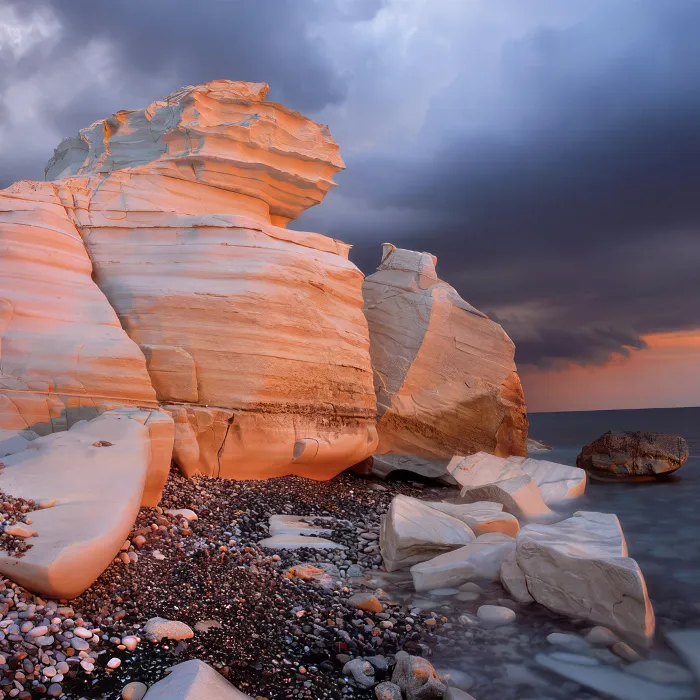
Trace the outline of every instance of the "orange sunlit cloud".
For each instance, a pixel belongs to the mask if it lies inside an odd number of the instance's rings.
[[[643,336],[649,348],[641,350],[631,349],[629,357],[616,355],[603,365],[578,366],[573,365],[563,369],[541,370],[522,370],[521,375],[529,412],[694,406],[700,406],[700,328],[696,330],[654,334]]]

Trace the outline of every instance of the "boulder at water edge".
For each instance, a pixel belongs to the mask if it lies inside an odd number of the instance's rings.
[[[584,448],[577,458],[577,466],[586,470],[592,478],[604,481],[646,481],[667,475],[679,469],[687,461],[689,454],[688,444],[681,436],[648,432],[608,432]]]
[[[363,286],[364,308],[370,331],[370,348],[378,408],[379,453],[395,452],[433,458],[443,458],[485,450],[506,456],[512,454],[525,455],[528,423],[522,390],[514,362],[514,345],[501,326],[463,300],[452,287],[438,278],[435,270],[436,258],[430,254],[401,249],[386,243],[377,272],[366,278]]]
[[[380,532],[380,548],[386,570],[391,571],[408,568],[414,564],[425,561],[445,552],[451,551],[474,541],[476,536],[466,523],[434,509],[419,500],[398,494],[393,500],[387,513],[382,520]]]
[[[552,525],[533,524],[522,528],[516,538],[516,567],[509,566],[501,571],[507,589],[511,589],[510,575],[514,577],[512,590],[522,590],[522,577],[529,593],[535,601],[553,611],[570,617],[584,619],[611,628],[630,643],[640,646],[648,646],[653,636],[655,625],[654,613],[647,592],[645,580],[636,561],[628,557],[626,543],[617,515],[588,512],[576,512],[573,517]]]

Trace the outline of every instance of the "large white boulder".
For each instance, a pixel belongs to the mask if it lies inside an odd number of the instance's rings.
[[[440,588],[456,587],[473,580],[498,580],[502,561],[509,554],[515,551],[515,539],[502,533],[488,533],[478,537],[474,542],[458,549],[438,556],[430,560],[414,565],[411,569],[415,590],[420,592]]]
[[[525,527],[517,535],[516,562],[525,579],[529,594],[539,603],[555,612],[575,618],[582,618],[610,628],[632,643],[641,646],[649,645],[654,632],[655,621],[644,578],[636,561],[628,557],[626,542],[618,519],[616,515],[591,512],[576,512],[573,517],[553,525],[532,524]]]
[[[232,685],[210,666],[199,660],[190,660],[171,667],[171,673],[153,685],[145,695],[145,700],[250,700],[250,696],[246,695]]]
[[[548,461],[528,458],[520,463],[520,467],[533,481],[538,487],[545,503],[551,507],[559,503],[568,501],[583,495],[587,482],[587,476],[585,470]]]
[[[476,536],[467,524],[435,509],[422,501],[399,494],[394,498],[386,515],[382,520],[380,534],[380,548],[387,571],[402,569],[473,542]]]
[[[520,527],[518,520],[512,515],[503,511],[503,504],[489,501],[481,501],[472,503],[427,502],[429,506],[465,522],[477,536],[487,533],[503,533],[512,537],[516,535]]]
[[[522,473],[517,476],[492,483],[487,483],[475,486],[465,486],[460,493],[459,501],[463,503],[472,503],[482,501],[493,501],[502,504],[505,510],[517,517],[529,520],[538,520],[549,519],[554,515],[544,502],[538,488],[528,475]]]
[[[107,412],[89,422],[81,421],[68,431],[52,434],[33,440],[25,450],[3,458],[2,489],[13,496],[45,503],[51,506],[30,512],[31,527],[37,534],[28,541],[33,545],[20,559],[5,551],[0,551],[0,573],[35,593],[59,599],[69,599],[82,594],[107,567],[118,553],[129,533],[138,513],[149,472],[151,450],[148,426],[149,412],[135,412],[128,410]]]

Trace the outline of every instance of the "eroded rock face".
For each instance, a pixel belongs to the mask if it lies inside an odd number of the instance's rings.
[[[46,170],[47,184],[21,183],[0,194],[0,236],[10,239],[14,257],[0,283],[0,336],[2,340],[3,393],[17,425],[0,425],[15,430],[64,416],[76,401],[92,406],[161,403],[175,419],[175,458],[185,473],[241,478],[263,478],[291,473],[326,479],[373,453],[377,440],[367,324],[362,311],[362,273],[347,259],[349,246],[319,234],[286,230],[285,225],[310,206],[319,203],[333,185],[332,176],[345,166],[327,129],[276,103],[265,102],[268,85],[215,80],[205,85],[184,88],[142,110],[120,112],[61,142]],[[37,392],[41,406],[9,393],[15,389]]]
[[[40,436],[67,429],[76,421],[93,418],[101,411],[124,404],[156,406],[156,397],[147,372],[143,354],[122,328],[117,315],[104,294],[92,279],[93,267],[78,230],[64,205],[56,184],[22,181],[0,192],[0,430],[31,430]]]
[[[522,590],[522,576],[525,581],[528,592],[534,600],[555,612],[572,617],[586,619],[614,630],[625,639],[639,646],[647,646],[653,637],[655,621],[644,578],[636,561],[628,557],[626,542],[617,515],[589,512],[576,512],[573,517],[553,525],[529,525],[521,529],[516,538],[516,567],[511,565],[504,571],[508,589]]]
[[[577,466],[586,470],[592,478],[605,481],[641,481],[652,480],[659,476],[667,475],[677,470],[687,461],[689,454],[687,442],[681,436],[647,432],[624,432],[618,433],[608,432],[583,449],[577,458]]]
[[[435,270],[436,258],[429,254],[400,249],[385,243],[382,262],[375,273],[366,278],[363,286],[364,310],[369,324],[372,362],[378,409],[379,453],[396,452],[432,458],[449,458],[456,454],[469,454],[483,450],[501,455],[525,455],[528,424],[522,390],[514,362],[514,346],[502,328],[462,299],[452,287],[438,278]]]

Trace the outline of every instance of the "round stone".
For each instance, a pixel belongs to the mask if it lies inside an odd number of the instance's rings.
[[[111,669],[116,669],[121,665],[121,661],[119,658],[115,657],[110,659],[107,663],[107,667]]]
[[[122,695],[121,693],[122,700],[142,700],[148,689],[146,685],[140,682],[129,682],[122,690]]]
[[[514,621],[516,617],[516,613],[512,610],[504,607],[492,605],[481,605],[477,611],[477,617],[482,626],[489,628],[493,628],[508,624]]]

